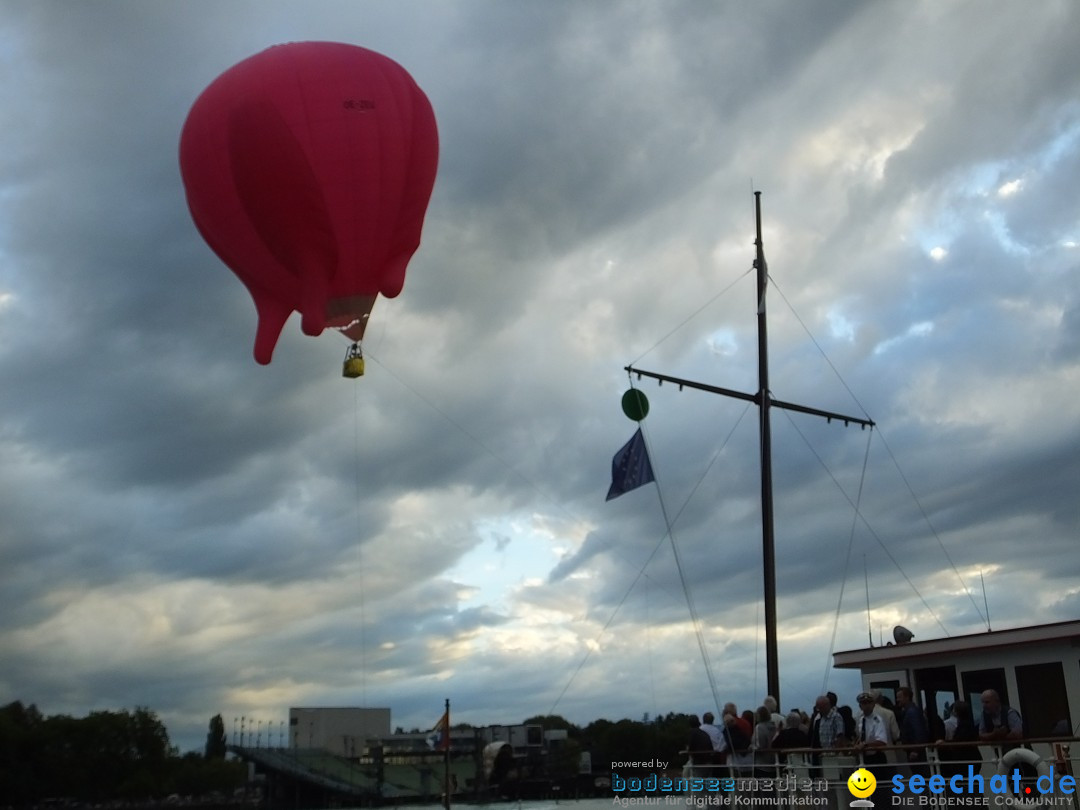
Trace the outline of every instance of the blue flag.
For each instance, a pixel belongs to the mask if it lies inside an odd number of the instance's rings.
[[[642,431],[640,426],[631,440],[618,451],[612,460],[612,483],[606,498],[608,501],[645,484],[655,480]]]

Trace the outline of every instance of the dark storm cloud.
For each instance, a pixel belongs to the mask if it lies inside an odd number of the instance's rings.
[[[392,704],[395,725],[431,727],[446,691],[472,722],[513,722],[548,710],[587,653],[590,657],[557,708],[577,721],[697,706],[707,689],[655,487],[604,504],[612,455],[634,429],[618,412],[627,363],[751,391],[756,373],[753,318],[751,177],[764,191],[774,396],[875,418],[889,445],[872,436],[866,481],[859,477],[868,439],[861,431],[774,412],[778,571],[790,694],[817,694],[840,583],[847,580],[840,646],[863,644],[866,605],[851,605],[864,554],[880,615],[901,613],[921,638],[983,626],[920,512],[920,504],[970,587],[985,568],[993,613],[1005,623],[1073,616],[1067,594],[1025,604],[1026,585],[1075,569],[1076,365],[1080,344],[1076,178],[1080,165],[1075,4],[1003,8],[990,20],[979,5],[516,3],[243,3],[214,6],[113,2],[92,6],[4,3],[0,37],[4,121],[0,168],[0,464],[0,692],[57,712],[149,704],[186,748],[199,746],[210,714],[280,717],[290,704]],[[277,41],[352,40],[400,60],[430,96],[440,125],[440,169],[422,241],[400,299],[378,302],[366,343],[370,373],[354,388],[335,376],[345,342],[304,337],[290,320],[269,368],[250,360],[255,316],[247,293],[198,237],[185,207],[177,162],[178,133],[192,101],[221,70]],[[761,586],[755,413],[705,394],[642,385],[653,405],[646,429],[687,582],[735,700],[759,700],[754,656]],[[627,680],[667,661],[660,707]],[[843,376],[838,380],[779,295],[781,291]]]

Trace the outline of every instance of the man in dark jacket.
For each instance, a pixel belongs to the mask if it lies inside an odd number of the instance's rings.
[[[922,708],[915,703],[912,690],[907,686],[898,688],[896,695],[897,717],[900,730],[900,742],[904,745],[912,745],[925,746],[929,741],[929,733],[927,721]],[[904,754],[913,774],[929,776],[930,770],[927,761],[926,747],[908,749]]]
[[[979,725],[980,738],[983,742],[992,743],[1003,741],[1011,741],[1020,739],[1024,737],[1022,718],[1016,710],[1003,705],[999,695],[995,690],[989,689],[982,693],[981,698],[983,711],[981,721]]]
[[[697,715],[690,715],[688,723],[690,727],[687,746],[692,777],[708,777],[714,775],[712,767],[716,760],[712,740],[707,732],[701,729],[701,724]]]

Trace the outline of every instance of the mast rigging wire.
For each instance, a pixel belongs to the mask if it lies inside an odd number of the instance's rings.
[[[829,648],[826,658],[826,670],[823,680],[822,693],[825,693],[831,668],[829,661],[834,651],[840,616],[842,603],[855,535],[859,512],[870,452],[872,431],[867,436],[867,442],[852,520],[844,566],[844,574],[838,598]]]
[[[690,492],[663,535],[659,538],[652,551],[643,563],[636,576],[624,593],[610,616],[593,640],[596,646],[613,622],[623,606],[668,537],[672,526],[678,521],[682,513],[690,503],[706,477],[732,438],[750,407],[749,402],[743,409],[719,448]],[[548,714],[554,714],[556,708],[580,672],[591,657],[594,647],[588,647],[582,659],[551,706]],[[715,700],[717,695],[714,682],[711,676],[709,677]],[[710,668],[710,660],[706,656],[705,663],[708,672]],[[631,377],[631,387],[633,387],[633,382]]]
[[[989,628],[989,615],[984,615],[971,591],[964,580],[938,532],[931,522],[927,513],[899,464],[880,427],[878,433],[885,448],[913,500],[916,504],[926,524],[945,556],[949,564],[980,618],[985,619]],[[869,414],[830,358],[772,277],[768,279],[779,295],[843,387],[865,416],[869,419]]]
[[[756,269],[751,266],[741,275],[736,278],[721,290],[699,307],[662,337],[652,346],[627,365],[634,366],[642,359],[653,351],[698,315],[726,293],[740,281]]]
[[[788,420],[826,472],[837,488],[851,506],[855,509],[855,513],[866,527],[923,605],[929,614],[935,621],[947,637],[951,635],[897,560],[842,486],[820,456],[812,446],[789,415],[785,412]]]

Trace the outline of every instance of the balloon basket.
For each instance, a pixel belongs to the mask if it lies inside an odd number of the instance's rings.
[[[343,365],[343,377],[353,379],[363,376],[365,372],[365,362],[360,347],[359,343],[354,343],[347,352]]]

